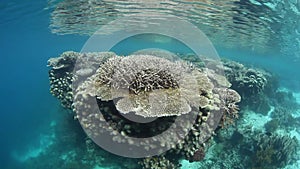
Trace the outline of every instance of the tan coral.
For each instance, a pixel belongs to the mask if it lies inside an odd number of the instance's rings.
[[[213,84],[210,81],[206,74],[200,70],[192,68],[186,63],[182,62],[173,62],[169,60],[149,55],[132,55],[125,57],[113,57],[108,60],[98,69],[96,73],[83,84],[83,90],[92,96],[96,96],[103,101],[116,100],[116,107],[120,112],[125,114],[130,112],[134,112],[138,115],[145,117],[158,117],[178,115],[189,113],[193,107],[197,109],[200,107],[214,107],[214,105],[209,106],[212,95]]]
[[[109,133],[112,137],[111,142],[121,143],[127,142],[130,145],[143,148],[143,150],[153,151],[157,146],[161,155],[167,148],[171,154],[183,156],[187,159],[192,159],[199,149],[203,146],[205,141],[210,138],[219,122],[222,117],[221,123],[231,121],[238,116],[237,112],[238,108],[235,103],[240,102],[240,96],[233,90],[221,85],[224,81],[224,77],[216,78],[221,81],[216,80],[213,76],[216,72],[207,73],[206,69],[198,69],[189,65],[184,62],[176,62],[155,56],[143,55],[138,55],[123,57],[112,55],[106,59],[102,59],[91,55],[86,55],[82,60],[95,60],[93,67],[97,66],[97,70],[94,70],[93,75],[83,81],[75,91],[73,107],[77,114],[76,118],[80,121],[88,135],[93,138],[101,138],[104,134]],[[160,159],[151,158],[142,161],[142,165],[146,168],[158,166],[158,168],[176,168],[167,156],[162,155]],[[148,127],[143,127],[138,123],[128,120],[123,115],[130,112],[135,112],[135,114],[144,117],[161,117],[152,122],[154,123],[144,124]],[[135,140],[133,136],[145,136],[144,133],[150,133],[157,134],[162,132],[167,134],[150,137],[146,140]],[[74,72],[85,72],[90,66],[80,62],[84,65],[79,65],[79,69]],[[189,116],[194,114],[196,120],[188,121],[185,113]],[[149,88],[146,86],[150,86],[156,83],[160,84]],[[175,132],[165,132],[173,129]],[[176,123],[172,124],[174,119],[176,119]],[[181,118],[174,117],[181,115]],[[174,140],[181,140],[175,143]]]

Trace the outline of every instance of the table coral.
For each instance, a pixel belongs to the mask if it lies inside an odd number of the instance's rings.
[[[102,133],[110,133],[113,142],[122,143],[139,147],[144,147],[145,151],[150,151],[157,148],[157,143],[161,148],[170,150],[157,157],[165,160],[165,164],[155,163],[154,157],[150,157],[148,161],[145,159],[141,161],[142,166],[161,165],[176,167],[180,158],[184,158],[192,161],[199,160],[205,156],[203,149],[203,143],[210,138],[216,128],[222,123],[232,122],[238,115],[238,107],[236,104],[242,99],[237,92],[227,88],[231,85],[224,76],[217,71],[213,71],[209,69],[192,66],[189,62],[170,60],[162,57],[140,54],[142,55],[117,56],[112,53],[78,53],[74,52],[73,54],[77,59],[77,63],[69,63],[75,68],[64,70],[71,75],[73,79],[71,82],[65,83],[69,87],[67,91],[61,84],[55,86],[56,83],[51,83],[51,87],[61,90],[61,93],[68,92],[73,88],[72,99],[67,100],[68,108],[76,112],[76,117],[84,128],[88,136],[93,137],[101,136]],[[150,137],[171,129],[178,131],[183,131],[187,133],[186,135],[181,133],[171,133],[166,137],[154,137],[153,142],[145,141],[137,141],[134,139],[127,139],[128,137]],[[125,118],[124,115],[132,113],[145,118],[158,118],[150,123],[136,123]],[[56,67],[60,68],[59,64],[64,64],[66,52],[59,58],[50,60],[51,72],[63,69],[55,69]],[[187,115],[191,115],[196,118],[191,122],[184,120],[178,121],[174,128],[173,123],[177,117],[187,118]],[[173,134],[177,134],[182,139],[174,145]],[[90,99],[95,100],[96,97],[96,107],[91,106]],[[103,116],[101,116],[97,113],[99,109]],[[179,160],[170,160],[170,157],[174,158]],[[55,76],[50,75],[55,81]]]
[[[191,69],[188,64],[181,62],[172,62],[166,59],[161,58],[148,55],[133,55],[125,57],[114,57],[110,59],[101,66],[94,75],[85,82],[80,90],[86,94],[90,94],[92,96],[96,96],[103,101],[113,100],[119,98],[121,99],[116,102],[116,108],[122,113],[128,113],[133,110],[138,115],[146,117],[159,117],[185,114],[191,111],[192,107],[199,109],[199,107],[205,108],[210,101],[213,108],[214,107],[213,100],[208,96],[212,94],[212,84],[204,72],[202,72],[197,69]]]

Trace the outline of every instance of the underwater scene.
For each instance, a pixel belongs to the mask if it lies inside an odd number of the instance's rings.
[[[0,169],[6,169],[300,169],[300,0],[91,0],[0,0],[0,60],[1,80]]]

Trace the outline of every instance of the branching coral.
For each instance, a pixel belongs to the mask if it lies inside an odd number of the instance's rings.
[[[267,114],[271,107],[269,101],[266,96],[274,95],[277,85],[275,76],[268,72],[264,70],[260,69],[253,69],[236,62],[227,60],[223,60],[224,65],[222,69],[219,65],[220,70],[223,70],[228,80],[232,85],[232,89],[236,90],[242,97],[242,105],[248,106],[248,107],[256,112],[259,112],[263,114]],[[213,61],[207,60],[208,64],[213,64]]]
[[[282,167],[287,164],[298,148],[299,144],[297,139],[294,137],[292,138],[288,136],[272,135],[273,136],[262,135],[259,139],[256,146],[256,156],[254,156],[253,161],[254,161],[253,166],[254,167],[267,168]]]
[[[237,105],[241,100],[241,98],[239,94],[235,91],[231,89],[223,88],[217,88],[213,90],[216,90],[218,94],[219,93],[221,105],[222,112],[224,112],[220,124],[223,128],[224,127],[229,124],[232,124],[237,117],[238,119],[238,113],[239,109]]]
[[[243,65],[236,62],[225,60],[224,63],[224,68],[226,75],[228,79],[232,84],[235,89],[243,96],[245,97],[251,95],[255,95],[264,92],[265,89],[271,79],[271,74],[263,70],[259,69],[254,69],[243,66]]]

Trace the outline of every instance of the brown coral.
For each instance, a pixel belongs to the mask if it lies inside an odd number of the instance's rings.
[[[65,108],[72,109],[73,99],[73,88],[77,86],[77,81],[82,81],[93,74],[94,74],[100,64],[107,60],[109,58],[115,55],[114,53],[110,52],[102,52],[84,53],[80,53],[71,51],[63,52],[60,57],[54,58],[50,58],[48,61],[48,65],[51,69],[49,71],[50,86],[50,90],[51,94],[59,99],[61,103]]]
[[[241,100],[241,96],[234,90],[225,88],[215,88],[217,89],[213,89],[218,93],[219,93],[221,103],[220,106],[221,110],[222,108],[223,115],[220,124],[223,128],[224,127],[229,124],[232,124],[237,117],[238,119],[238,113],[239,109],[237,105]]]
[[[205,149],[202,147],[200,147],[194,154],[191,160],[189,160],[193,162],[194,161],[202,161],[205,157]]]
[[[149,55],[133,55],[125,57],[114,57],[105,62],[89,80],[84,84],[82,89],[88,94],[92,96],[97,96],[100,100],[105,101],[118,99],[116,102],[116,107],[120,112],[125,114],[130,112],[134,112],[138,115],[146,117],[159,117],[185,114],[190,112],[192,107],[196,108],[208,106],[213,86],[205,73],[199,70],[190,68],[186,63],[180,62],[172,62],[169,60]]]
[[[177,156],[182,156],[188,159],[195,161],[202,158],[204,151],[198,151],[203,147],[203,143],[209,138],[218,125],[223,115],[232,120],[236,118],[238,108],[235,104],[240,101],[240,96],[234,91],[227,88],[229,85],[224,77],[217,72],[206,69],[198,69],[184,62],[169,60],[164,57],[160,58],[156,56],[144,55],[134,55],[125,57],[121,57],[113,55],[98,55],[82,54],[83,57],[79,57],[82,61],[76,64],[73,77],[82,76],[81,80],[76,87],[73,106],[77,113],[77,117],[86,132],[91,138],[96,139],[103,140],[104,134],[111,135],[111,141],[120,144],[127,143],[129,147],[134,148],[138,147],[147,152],[153,151],[162,152],[169,150],[167,153]],[[168,157],[163,154],[159,157],[166,160],[157,163],[154,156],[140,163],[145,166],[175,166],[174,161],[170,161]],[[124,118],[124,114],[131,114],[133,113],[144,118],[155,117],[156,120],[143,124],[134,122]],[[92,62],[91,71],[86,71],[89,67],[84,61]],[[192,115],[194,120],[190,121],[188,115]],[[144,140],[135,138],[148,138]]]

